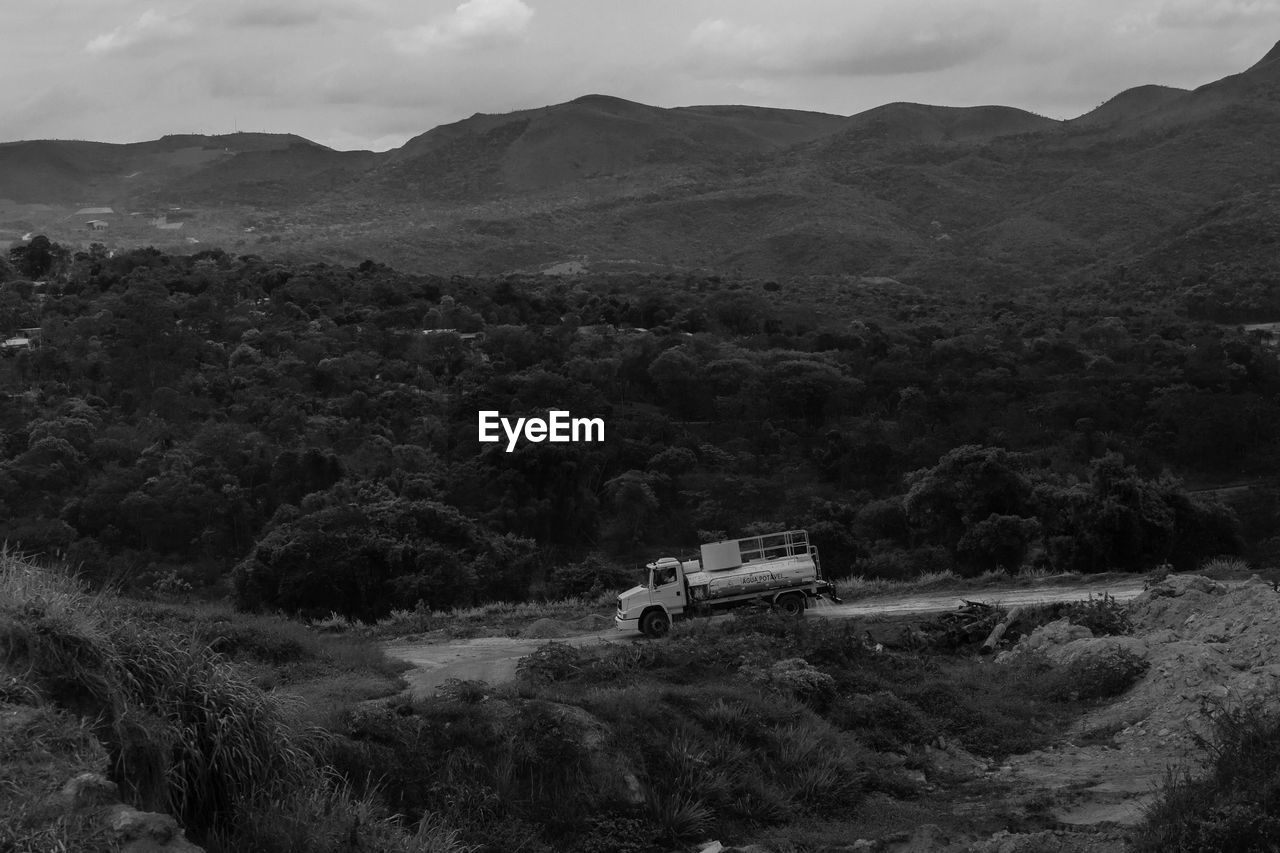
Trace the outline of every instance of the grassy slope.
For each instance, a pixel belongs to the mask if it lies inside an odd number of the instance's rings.
[[[386,693],[396,671],[373,646],[356,638],[329,641],[306,637],[305,629],[267,618],[238,619],[225,612],[139,605],[105,594],[91,595],[66,576],[6,551],[0,553],[0,747],[4,755],[6,807],[0,836],[20,850],[92,849],[84,839],[101,835],[94,827],[68,823],[59,811],[48,809],[49,795],[77,771],[105,769],[132,806],[174,814],[192,838],[211,851],[370,850],[402,851],[457,850],[450,828],[428,821],[414,829],[389,816],[374,792],[355,795],[324,758],[333,736],[307,721],[343,712],[380,680],[375,692]],[[300,712],[298,695],[263,689],[263,681],[301,679],[328,685],[311,713]]]
[[[1039,825],[1007,794],[935,768],[930,750],[946,743],[992,758],[1044,744],[1079,705],[1058,697],[1046,672],[997,670],[949,656],[879,654],[864,646],[859,625],[753,617],[682,629],[662,643],[610,644],[586,651],[550,642],[522,664],[520,681],[505,688],[455,682],[439,698],[359,701],[394,688],[395,670],[373,645],[349,632],[335,636],[270,617],[240,615],[214,607],[130,602],[86,593],[71,582],[6,553],[0,573],[0,629],[6,708],[0,741],[21,807],[8,812],[31,817],[51,790],[80,768],[106,766],[134,804],[177,814],[191,835],[212,850],[456,850],[465,842],[495,851],[532,837],[524,850],[657,850],[704,837],[792,839],[809,846],[869,835],[946,812],[952,802],[979,794],[1006,804],[956,825],[966,832]],[[32,724],[67,743],[66,760],[47,761],[27,745]],[[465,621],[502,624],[514,614],[476,610]],[[22,827],[29,835],[60,830],[33,816]],[[565,619],[601,602],[562,603]],[[82,716],[102,720],[84,743]],[[344,846],[356,824],[361,847]],[[298,706],[296,695],[309,695],[312,714]]]

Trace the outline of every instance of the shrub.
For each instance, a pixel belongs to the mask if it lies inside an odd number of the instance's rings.
[[[1280,714],[1275,709],[1276,697],[1271,695],[1237,707],[1219,707],[1213,715],[1213,724],[1209,735],[1198,740],[1207,751],[1209,773],[1200,779],[1171,769],[1134,840],[1134,849],[1140,853],[1189,853],[1193,851],[1226,850],[1248,853],[1274,850],[1280,847]]]
[[[1126,649],[1112,648],[1101,654],[1082,656],[1071,661],[1061,673],[1062,680],[1056,692],[1061,698],[1088,700],[1111,698],[1124,692],[1143,676],[1149,667],[1149,661]]]
[[[634,570],[607,564],[597,555],[591,555],[582,561],[558,566],[552,570],[547,585],[547,591],[550,596],[560,598],[574,596],[597,596],[605,592],[621,590],[634,585]]]
[[[915,568],[907,552],[902,550],[891,550],[874,554],[858,562],[855,567],[856,573],[866,578],[899,581],[906,581],[915,575]]]
[[[1069,622],[1088,628],[1096,636],[1113,636],[1128,635],[1132,633],[1133,626],[1128,614],[1128,607],[1105,592],[1102,596],[1095,598],[1091,593],[1087,601],[1070,603],[1066,608],[1065,615]]]
[[[574,679],[582,672],[585,654],[575,647],[565,643],[548,642],[517,662],[517,678],[535,684],[546,684]]]
[[[713,813],[695,795],[685,794],[656,798],[651,809],[653,819],[659,829],[662,838],[673,843],[702,836],[708,831],[713,819]]]
[[[860,739],[877,750],[900,751],[907,745],[923,744],[937,736],[935,728],[916,706],[904,701],[887,690],[871,694],[855,694],[842,699],[833,709],[830,716],[834,724],[842,729],[856,733]]]
[[[572,848],[582,853],[641,853],[649,847],[648,839],[652,834],[651,828],[642,820],[636,817],[613,813],[587,817],[585,829],[578,836]]]
[[[814,667],[802,658],[790,658],[763,665],[747,664],[741,667],[740,674],[746,681],[765,691],[788,695],[819,707],[825,707],[835,695],[835,683],[833,678]]]

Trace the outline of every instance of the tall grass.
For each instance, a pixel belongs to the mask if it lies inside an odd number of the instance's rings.
[[[42,699],[94,721],[94,732],[107,748],[111,776],[127,800],[142,808],[173,813],[192,836],[214,851],[331,851],[357,849],[420,851],[461,851],[455,837],[426,827],[414,832],[383,812],[373,790],[356,797],[320,759],[328,735],[301,723],[288,695],[262,691],[193,631],[184,635],[137,617],[136,609],[107,595],[92,595],[71,576],[42,567],[8,548],[0,553],[0,659],[7,669],[19,671]]]
[[[1001,569],[988,570],[977,576],[964,578],[949,570],[926,572],[907,579],[873,578],[854,576],[836,581],[837,595],[845,599],[865,598],[881,595],[903,594],[944,589],[979,589],[1007,584],[1020,585],[1041,581],[1067,583],[1079,580],[1079,575],[1055,573],[1046,568],[1025,566],[1012,574]]]
[[[294,725],[281,697],[266,694],[241,677],[205,645],[140,629],[112,612],[106,597],[89,595],[73,578],[42,568],[18,554],[0,554],[0,640],[7,663],[25,668],[29,680],[54,702],[99,720],[99,734],[107,743],[112,761],[112,775],[127,796],[144,807],[172,812],[197,834],[233,819],[239,808],[255,796],[273,795],[304,783],[315,771],[305,740],[311,736]]]
[[[854,576],[836,581],[837,595],[842,598],[849,599],[915,591],[923,591],[948,587],[961,583],[961,578],[951,570],[927,572],[909,580],[899,580]]]
[[[507,602],[491,602],[475,606],[444,611],[435,611],[425,608],[410,610],[395,610],[372,626],[359,629],[378,637],[396,637],[442,631],[457,636],[464,636],[481,628],[517,630],[539,619],[577,619],[591,613],[604,614],[611,612],[616,605],[617,591],[607,591],[595,596],[575,596],[547,601]],[[341,629],[339,623],[331,617],[322,623],[327,630]]]
[[[1214,579],[1235,579],[1248,577],[1251,571],[1249,564],[1245,559],[1234,556],[1218,556],[1205,561],[1197,568],[1197,573]]]

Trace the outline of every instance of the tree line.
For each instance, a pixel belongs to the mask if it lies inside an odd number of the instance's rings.
[[[357,267],[281,262],[212,250],[182,257],[151,250],[73,252],[34,240],[0,265],[0,329],[40,326],[41,346],[0,358],[0,536],[30,551],[61,555],[93,577],[145,589],[179,585],[229,589],[244,606],[374,618],[394,608],[453,606],[608,586],[623,568],[721,536],[747,535],[784,526],[809,528],[830,573],[901,577],[946,568],[968,573],[1032,564],[1066,570],[1143,569],[1166,562],[1180,568],[1247,545],[1232,510],[1189,492],[1185,485],[1277,471],[1280,365],[1265,339],[1189,316],[1183,303],[1127,300],[1114,289],[986,295],[976,287],[924,290],[891,281],[828,277],[756,281],[684,274],[456,277],[406,275],[369,260]],[[599,444],[522,444],[513,452],[476,441],[478,410],[531,417],[555,408],[606,420],[608,440]]]

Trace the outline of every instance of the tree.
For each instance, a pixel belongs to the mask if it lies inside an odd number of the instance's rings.
[[[766,382],[775,413],[783,418],[801,415],[812,428],[820,425],[826,416],[851,400],[863,388],[860,381],[846,377],[830,364],[814,359],[785,359],[768,368]]]
[[[1033,509],[1031,504],[1032,486],[1027,477],[1017,469],[1014,458],[1002,448],[965,445],[945,453],[933,468],[921,470],[909,475],[910,487],[904,502],[907,516],[913,528],[929,541],[942,545],[958,556],[958,546],[971,528],[993,516],[1027,516]]]
[[[25,245],[11,250],[11,257],[20,274],[30,279],[41,280],[53,269],[60,248],[43,235],[36,235]]]
[[[1146,570],[1167,561],[1182,570],[1196,567],[1199,561],[1211,555],[1236,553],[1240,550],[1239,523],[1232,512],[1219,504],[1197,500],[1173,477],[1144,478],[1117,453],[1109,453],[1090,464],[1087,481],[1066,489],[1042,489],[1040,495],[1049,520],[1046,535],[1050,559],[1062,570],[1089,571]]]
[[[486,597],[516,597],[525,594],[536,554],[532,542],[518,537],[492,534],[451,506],[436,501],[399,499],[383,486],[369,483],[356,487],[341,485],[306,497],[300,510],[287,512],[259,540],[248,557],[231,574],[238,606],[247,609],[276,608],[312,618],[335,612],[357,619],[376,619],[396,608],[413,608],[420,600],[436,610],[467,604]]]
[[[632,469],[604,483],[605,492],[614,511],[614,519],[609,528],[610,538],[617,544],[624,547],[631,547],[641,543],[660,510],[660,504],[655,487],[665,475],[646,473]]]
[[[1012,572],[1022,565],[1032,544],[1041,536],[1041,525],[1037,519],[1013,515],[1002,515],[992,514],[969,528],[958,542],[955,549],[958,562],[967,577],[991,570],[1002,569]]]

